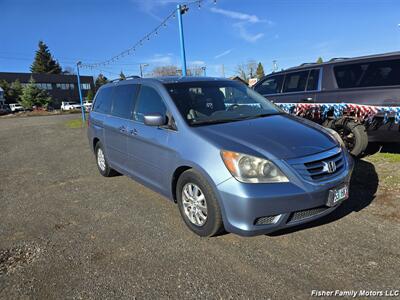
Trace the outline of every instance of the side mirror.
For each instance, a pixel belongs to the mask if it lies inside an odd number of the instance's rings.
[[[156,113],[152,114],[144,115],[144,124],[148,126],[162,126],[166,124],[166,116],[158,113]]]

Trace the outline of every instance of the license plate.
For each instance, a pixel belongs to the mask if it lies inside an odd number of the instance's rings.
[[[330,189],[327,204],[327,206],[332,207],[336,205],[346,199],[347,199],[349,194],[347,185],[345,185],[331,190]]]

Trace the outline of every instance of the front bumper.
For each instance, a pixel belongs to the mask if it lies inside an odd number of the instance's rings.
[[[301,180],[299,176],[287,183],[271,184],[258,184],[240,183],[236,179],[231,178],[217,186],[219,196],[222,209],[225,229],[230,232],[245,236],[250,236],[270,233],[285,228],[305,223],[319,218],[330,213],[337,208],[340,204],[333,207],[326,206],[330,189],[349,183],[353,167],[353,161],[350,156],[346,153],[346,164],[344,169],[336,176],[330,180],[320,183],[315,183]]]

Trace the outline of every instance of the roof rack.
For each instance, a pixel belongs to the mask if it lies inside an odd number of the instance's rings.
[[[132,75],[130,76],[126,76],[125,79],[119,78],[108,81],[112,83],[113,82],[117,82],[128,79],[134,79],[141,78],[141,77],[136,75]]]
[[[349,58],[345,57],[339,57],[337,58],[333,58],[328,61],[328,62],[332,62],[340,60],[345,60]]]
[[[317,63],[303,63],[299,65],[302,66],[313,65]]]

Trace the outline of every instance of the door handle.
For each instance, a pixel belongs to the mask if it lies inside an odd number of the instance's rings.
[[[313,98],[312,97],[309,97],[301,99],[301,101],[308,102],[314,101],[313,100]]]
[[[130,135],[134,135],[134,136],[138,135],[138,131],[134,128],[135,129],[132,129],[129,131]]]

